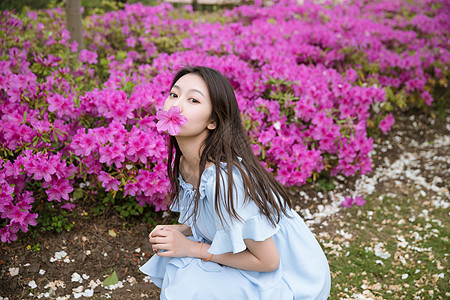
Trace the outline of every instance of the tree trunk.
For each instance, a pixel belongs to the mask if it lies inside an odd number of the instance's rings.
[[[194,11],[198,11],[199,7],[198,2],[198,0],[192,0],[192,6]]]
[[[71,41],[76,41],[78,44],[78,51],[84,49],[84,43],[82,23],[81,8],[81,0],[66,0],[65,2],[66,22],[66,26],[70,33]]]

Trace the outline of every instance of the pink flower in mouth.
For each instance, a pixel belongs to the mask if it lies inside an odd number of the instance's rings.
[[[178,135],[181,129],[181,126],[187,122],[187,117],[180,115],[180,108],[177,106],[173,106],[167,111],[159,111],[155,117],[159,120],[156,125],[158,132],[163,132],[167,131],[169,135],[175,136]]]

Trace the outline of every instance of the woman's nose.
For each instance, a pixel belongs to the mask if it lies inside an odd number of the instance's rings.
[[[181,102],[182,104],[181,99],[181,97],[179,97],[173,104],[172,106],[176,106],[180,108],[180,112],[182,109],[182,107]]]

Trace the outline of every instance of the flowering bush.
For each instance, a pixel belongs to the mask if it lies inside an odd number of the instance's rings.
[[[163,200],[169,183],[165,173],[167,156],[165,134],[157,132],[156,112],[161,110],[174,72],[181,66],[198,64],[215,68],[227,76],[234,88],[255,153],[280,182],[287,186],[304,184],[307,179],[322,174],[351,176],[371,171],[370,153],[373,141],[368,132],[380,131],[385,134],[395,121],[389,111],[407,105],[410,99],[414,105],[431,105],[433,88],[446,85],[449,76],[448,19],[442,1],[432,0],[415,1],[399,1],[356,1],[337,4],[305,2],[301,7],[294,1],[279,1],[271,6],[247,5],[224,11],[215,23],[193,12],[190,6],[175,10],[169,3],[147,8],[140,4],[128,5],[122,10],[91,16],[83,20],[87,48],[77,53],[77,42],[70,42],[61,8],[29,13],[20,17],[9,11],[2,12],[0,37],[2,42],[0,53],[0,212],[3,224],[0,233],[2,243],[16,240],[18,230],[27,232],[29,225],[36,225],[37,213],[32,213],[35,200],[64,201],[60,208],[73,209],[73,201],[88,191],[93,198],[98,190],[113,197],[137,200],[140,206],[153,205],[155,210],[166,209]],[[365,201],[357,197],[346,199],[345,205],[362,205]]]

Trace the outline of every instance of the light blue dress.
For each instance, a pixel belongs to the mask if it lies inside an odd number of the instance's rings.
[[[252,201],[245,201],[242,177],[237,168],[233,168],[233,178],[236,188],[233,198],[236,210],[243,221],[225,218],[224,227],[215,211],[214,198],[215,200],[216,167],[213,165],[205,170],[201,177],[199,189],[200,195],[199,212],[195,221],[190,217],[193,207],[192,203],[195,192],[192,185],[185,182],[179,175],[180,191],[178,205],[172,205],[171,210],[180,213],[179,222],[190,226],[193,234],[189,239],[210,244],[209,253],[217,255],[229,252],[238,253],[246,249],[244,239],[252,239],[256,241],[262,241],[270,237],[274,238],[280,257],[280,266],[274,272],[261,272],[247,271],[218,264],[210,261],[206,262],[198,258],[185,257],[179,258],[154,256],[139,269],[161,288],[161,299],[181,299],[185,300],[212,299],[265,299],[269,300],[280,299],[327,299],[331,286],[330,272],[327,260],[319,244],[300,216],[294,211],[290,211],[291,218],[283,216],[275,228],[260,212]],[[221,170],[222,176],[221,183],[227,182],[226,170]],[[221,164],[225,168],[226,164]]]

